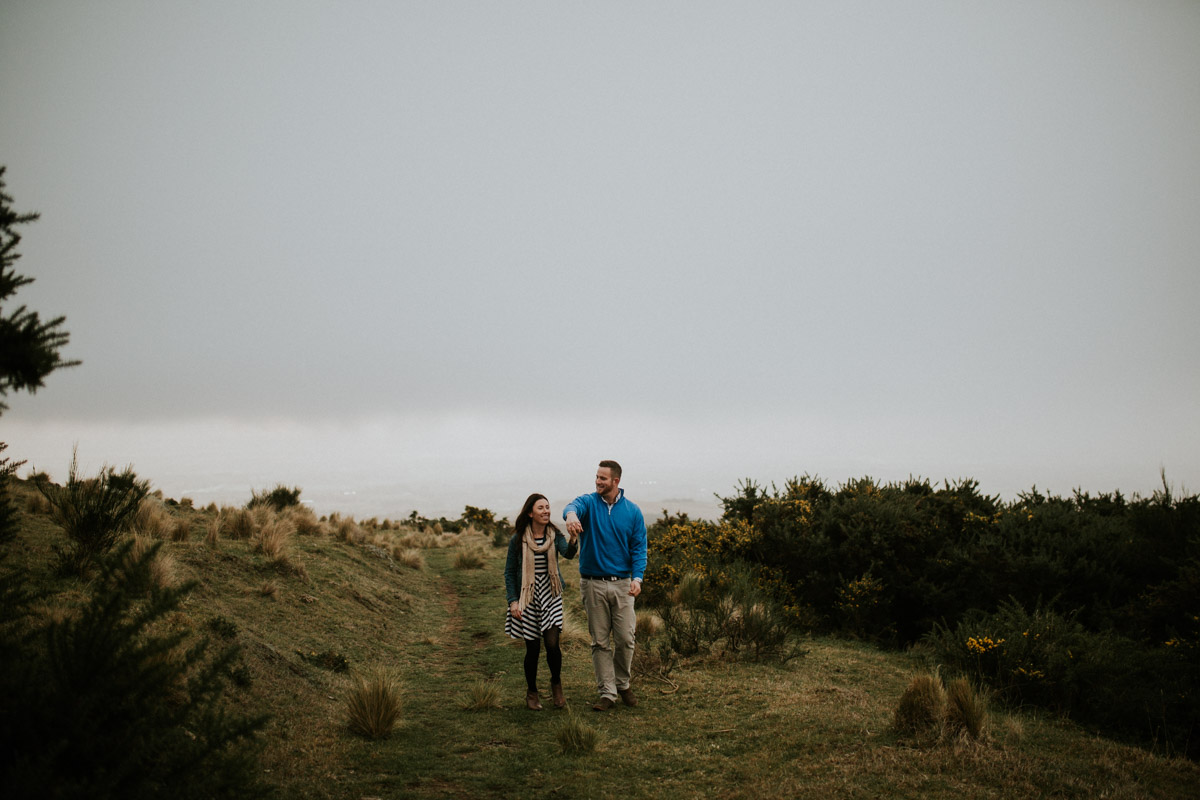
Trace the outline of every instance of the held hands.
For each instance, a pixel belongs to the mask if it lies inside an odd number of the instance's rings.
[[[582,531],[583,527],[577,515],[573,512],[568,514],[566,521],[566,527],[567,531],[570,536],[572,541],[574,541]]]

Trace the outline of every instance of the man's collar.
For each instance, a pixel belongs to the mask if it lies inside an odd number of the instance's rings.
[[[622,500],[624,490],[619,488],[618,489],[617,496],[611,503],[606,499],[604,495],[598,495],[606,504],[611,506],[616,504],[621,498]]]

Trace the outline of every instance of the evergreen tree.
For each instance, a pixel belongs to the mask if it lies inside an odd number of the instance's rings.
[[[11,206],[12,198],[4,192],[5,184],[3,178],[6,167],[0,165],[0,415],[8,407],[3,401],[9,390],[35,392],[54,369],[78,365],[78,361],[63,360],[58,351],[68,343],[69,334],[60,328],[66,318],[58,317],[43,323],[37,312],[29,311],[23,304],[6,315],[4,306],[20,287],[30,283],[34,279],[15,273],[15,263],[20,257],[15,248],[22,239],[14,227],[37,220],[38,213],[17,213]],[[15,530],[15,513],[8,495],[8,478],[23,462],[12,462],[7,458],[0,458],[0,543],[12,537]],[[0,452],[7,446],[1,441]]]
[[[63,360],[59,351],[68,343],[69,334],[60,327],[66,319],[62,316],[43,322],[38,313],[22,305],[6,314],[4,306],[20,287],[30,283],[34,279],[15,273],[15,263],[20,257],[15,248],[22,238],[14,228],[39,219],[38,213],[18,213],[11,206],[12,198],[4,192],[5,184],[3,178],[6,167],[0,166],[0,398],[6,396],[10,390],[35,392],[50,373],[59,368],[77,365],[78,361]],[[8,407],[0,400],[0,414]]]

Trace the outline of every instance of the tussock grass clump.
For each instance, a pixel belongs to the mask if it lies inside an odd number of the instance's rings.
[[[126,568],[131,570],[131,566],[148,558],[148,576],[151,586],[159,590],[172,589],[179,585],[177,570],[178,566],[173,556],[160,545],[154,553],[156,542],[154,538],[143,534],[136,534],[133,538],[132,544],[127,557]]]
[[[483,551],[476,547],[467,547],[456,550],[452,562],[455,569],[482,569],[486,564],[486,557]]]
[[[256,521],[253,514],[246,509],[239,509],[227,507],[221,509],[220,516],[220,529],[228,538],[236,540],[247,540],[253,536],[257,528]]]
[[[32,515],[40,515],[49,514],[52,508],[50,503],[42,494],[26,494],[26,511]]]
[[[578,717],[572,710],[566,718],[558,727],[556,733],[556,738],[564,755],[578,755],[587,754],[595,751],[599,742],[599,733],[595,728]]]
[[[945,726],[948,735],[980,742],[986,737],[989,717],[986,698],[965,678],[960,677],[949,682],[946,687]]]
[[[326,530],[310,507],[304,506],[295,506],[289,510],[287,516],[299,536],[318,536],[323,534]]]
[[[219,545],[220,536],[222,527],[222,522],[219,514],[213,516],[205,525],[205,544],[212,549],[216,549]]]
[[[563,625],[560,637],[560,642],[563,647],[568,647],[576,645],[590,646],[591,640],[589,631],[586,622],[581,622],[574,607],[564,602],[563,615]]]
[[[499,686],[495,681],[477,680],[466,692],[460,702],[460,707],[467,711],[482,711],[503,708],[500,701],[501,691]]]
[[[264,597],[271,599],[276,599],[279,589],[278,583],[273,580],[267,580],[259,587],[259,594]]]
[[[161,500],[154,496],[150,496],[143,499],[139,505],[131,527],[134,533],[158,539],[166,539],[174,526],[174,519]]]
[[[409,548],[432,549],[439,547],[438,537],[434,534],[423,531],[408,531],[400,535],[396,540],[397,544],[403,547]]]
[[[335,538],[339,541],[352,544],[361,542],[365,537],[365,533],[358,523],[351,516],[344,519],[338,519],[335,524],[332,516],[330,521],[334,526],[334,530]]]
[[[423,570],[426,565],[424,557],[419,549],[396,546],[392,551],[393,558],[399,564],[403,566],[418,570]]]
[[[170,541],[179,542],[183,542],[189,540],[191,533],[191,524],[185,519],[180,517],[176,517],[171,526],[169,534]]]
[[[958,677],[945,684],[939,674],[935,671],[914,676],[900,699],[894,714],[893,728],[902,735],[937,741],[964,741],[977,742],[986,740],[989,716],[986,697],[965,678]]]
[[[902,695],[894,715],[894,728],[900,733],[906,735],[922,735],[939,729],[944,715],[946,704],[946,691],[939,676],[934,672],[915,675]]]
[[[275,562],[288,562],[290,540],[294,532],[294,528],[289,520],[285,518],[273,518],[259,529],[254,539],[254,549],[262,553],[269,559]]]
[[[347,699],[348,723],[351,730],[372,739],[380,739],[388,737],[401,716],[401,685],[397,676],[385,669],[377,669],[364,674],[356,675]]]
[[[663,625],[662,618],[652,611],[641,609],[635,611],[636,617],[635,630],[636,640],[640,642],[645,640],[651,638],[662,631]]]

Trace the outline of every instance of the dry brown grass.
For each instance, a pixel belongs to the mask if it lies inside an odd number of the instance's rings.
[[[258,591],[261,596],[271,599],[276,599],[278,594],[279,588],[278,582],[274,580],[267,580],[260,586]]]

